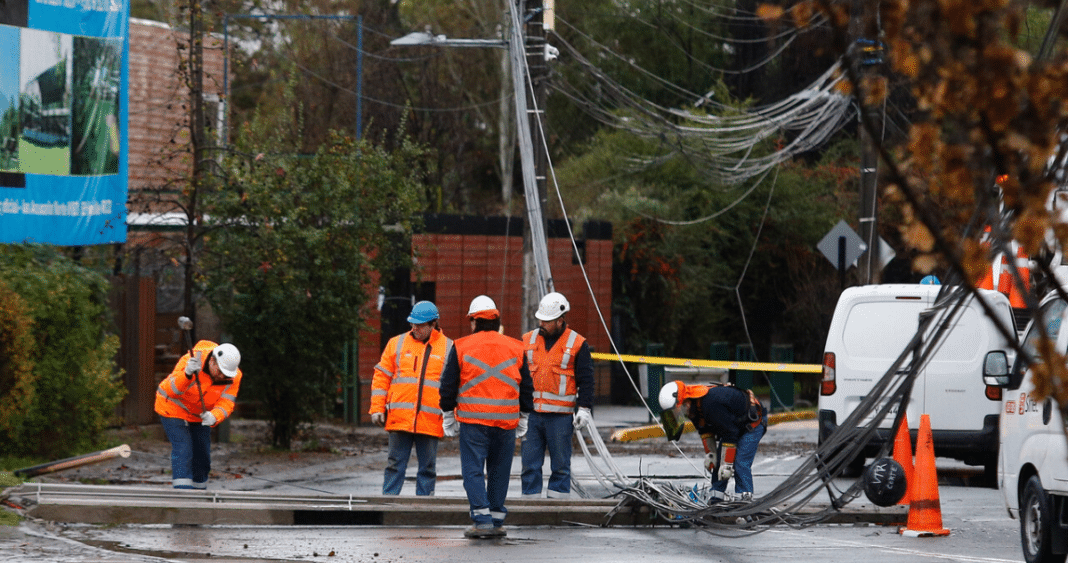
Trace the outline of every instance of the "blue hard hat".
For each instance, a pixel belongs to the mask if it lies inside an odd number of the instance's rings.
[[[920,284],[927,285],[941,285],[940,280],[936,276],[932,275],[926,275],[920,282]]]
[[[435,320],[439,318],[439,313],[437,308],[431,301],[420,301],[414,305],[407,321],[414,324],[423,324]]]

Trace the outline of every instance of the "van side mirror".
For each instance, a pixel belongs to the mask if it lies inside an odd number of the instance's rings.
[[[983,371],[983,380],[986,385],[990,386],[1003,388],[1008,386],[1009,382],[1009,376],[1008,359],[1006,353],[1002,351],[991,351],[986,354]]]

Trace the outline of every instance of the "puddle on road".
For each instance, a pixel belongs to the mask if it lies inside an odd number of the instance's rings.
[[[249,563],[308,563],[304,560],[298,559],[279,559],[275,558],[265,559],[260,556],[253,556],[247,557],[228,555],[221,556],[208,553],[201,553],[181,551],[164,551],[136,549],[120,542],[99,540],[81,539],[79,543],[116,553],[130,554],[167,559],[186,560],[215,560],[224,559],[228,561],[243,561]],[[313,557],[326,556],[326,554],[313,554]]]

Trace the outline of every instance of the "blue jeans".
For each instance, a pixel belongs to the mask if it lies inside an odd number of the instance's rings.
[[[423,496],[433,495],[435,490],[436,476],[436,456],[439,439],[433,436],[400,431],[390,431],[388,435],[389,452],[387,465],[384,472],[383,495],[396,495],[400,494],[405,476],[407,465],[414,445],[419,465],[416,482],[416,495]]]
[[[188,422],[182,419],[161,416],[161,423],[166,435],[172,446],[171,458],[173,487],[181,489],[206,489],[208,477],[211,469],[210,450],[210,440],[211,428],[198,422]]]
[[[515,429],[507,430],[497,427],[461,422],[459,434],[460,457],[464,489],[468,497],[472,521],[477,525],[492,525],[496,527],[502,526],[507,513],[504,503],[507,495],[515,441]]]
[[[523,439],[521,451],[522,455],[522,494],[527,495],[541,494],[543,477],[542,470],[546,450],[548,450],[551,473],[549,478],[547,495],[551,498],[570,497],[571,483],[571,470],[573,419],[572,414],[545,413],[533,412],[529,416],[527,433]]]
[[[766,432],[767,418],[765,414],[764,424],[760,425],[743,435],[736,444],[736,457],[734,465],[735,493],[754,493],[752,467],[760,440]],[[711,488],[717,491],[724,492],[728,484],[727,480],[712,482]],[[722,460],[722,450],[718,454]]]

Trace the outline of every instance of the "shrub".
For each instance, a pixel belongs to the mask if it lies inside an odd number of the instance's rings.
[[[0,281],[20,298],[30,321],[31,344],[28,351],[12,350],[13,346],[0,347],[0,365],[19,362],[17,354],[29,360],[32,370],[30,378],[32,389],[24,416],[7,417],[19,425],[11,427],[2,449],[9,455],[33,455],[54,459],[88,451],[100,442],[100,435],[113,419],[115,409],[126,393],[114,358],[119,346],[118,337],[108,332],[107,280],[101,275],[81,266],[50,247],[34,245],[0,245]]]
[[[0,444],[12,444],[31,406],[35,393],[32,362],[30,358],[33,346],[31,331],[31,320],[20,296],[0,279]]]

